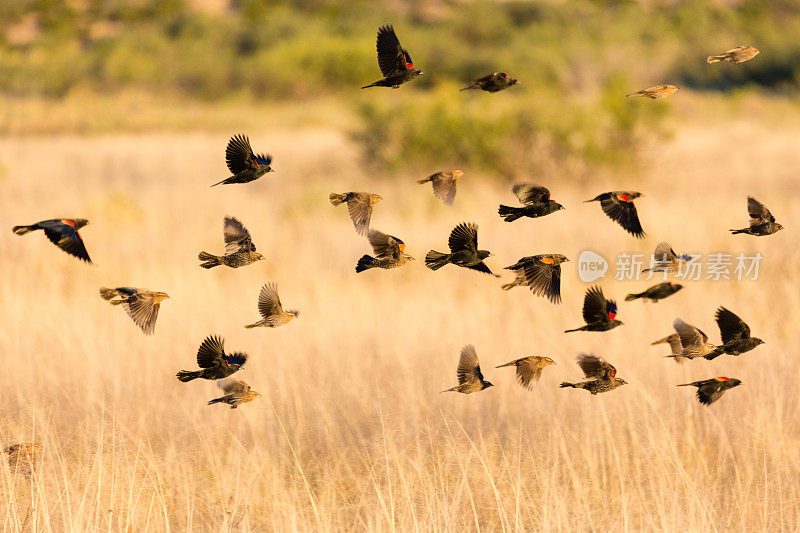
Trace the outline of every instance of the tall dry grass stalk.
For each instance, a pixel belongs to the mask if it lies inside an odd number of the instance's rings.
[[[498,203],[512,201],[512,193],[465,171],[454,209],[446,209],[409,175],[393,180],[360,172],[356,149],[330,130],[250,132],[254,146],[273,152],[277,172],[252,185],[210,189],[225,173],[223,154],[227,134],[6,138],[1,140],[0,325],[0,442],[37,441],[44,447],[41,465],[29,479],[0,466],[0,521],[3,530],[297,530],[457,531],[788,530],[800,529],[800,394],[797,387],[798,259],[797,131],[743,122],[678,128],[675,140],[652,154],[649,171],[589,185],[547,184],[567,210],[537,221],[502,222],[496,213]],[[621,302],[627,292],[644,289],[649,283],[604,282],[604,292],[618,300],[624,326],[603,334],[561,334],[578,323],[584,289],[572,262],[566,265],[562,306],[554,306],[520,288],[504,294],[490,277],[452,267],[431,273],[422,263],[427,249],[444,247],[451,227],[466,219],[480,223],[480,242],[497,255],[488,261],[496,271],[531,253],[560,252],[575,260],[586,247],[610,256],[620,251],[649,253],[663,239],[685,252],[760,251],[765,257],[758,282],[697,282],[663,303]],[[676,365],[648,342],[667,334],[678,315],[718,338],[712,314],[719,304],[738,312],[768,344],[744,356]],[[211,333],[224,335],[227,347],[247,351],[251,358],[239,375],[265,396],[234,411],[204,404],[218,392],[210,382],[179,384],[174,372],[192,366],[199,341]],[[418,261],[402,269],[354,274],[355,261],[369,249],[342,212],[328,205],[327,192],[364,189],[384,195],[373,216],[373,226],[401,237]],[[198,250],[221,251],[223,215],[239,216],[268,260],[239,270],[197,268]],[[99,286],[131,285],[169,292],[153,337],[145,337],[120,310],[99,299]],[[9,227],[55,216],[80,216],[92,220],[82,233],[96,266],[83,265],[54,248],[40,233],[17,238]],[[584,199],[615,188],[642,190],[641,217],[649,238],[635,242]],[[630,385],[596,397],[556,385],[579,375],[574,359],[579,351],[593,351],[613,362]],[[301,308],[302,317],[277,330],[246,330],[241,326],[257,318],[256,299],[261,284],[277,280],[285,306]],[[459,348],[474,342],[487,376],[497,387],[469,397],[437,392],[453,385]],[[787,229],[769,239],[734,238],[726,230],[744,224],[747,193],[765,202]],[[549,355],[556,360],[532,393],[517,387],[509,370],[493,366],[524,354]],[[745,383],[709,408],[701,407],[680,383],[717,375],[737,376]]]

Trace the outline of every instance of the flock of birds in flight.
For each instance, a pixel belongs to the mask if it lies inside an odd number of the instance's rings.
[[[764,342],[752,336],[746,323],[731,311],[720,306],[715,317],[721,333],[722,345],[710,344],[705,333],[677,318],[673,325],[676,332],[652,344],[668,343],[676,362],[697,358],[713,359],[723,354],[740,355]],[[345,204],[358,235],[366,236],[375,254],[359,258],[355,270],[359,273],[372,268],[390,269],[400,267],[415,259],[407,254],[402,240],[369,227],[373,206],[383,198],[377,194],[365,192],[330,193],[329,200],[334,207]],[[209,335],[197,350],[198,370],[182,370],[176,374],[181,383],[197,379],[217,380],[224,396],[210,400],[207,404],[224,403],[232,408],[261,396],[243,381],[229,378],[246,363],[248,355],[241,352],[225,353],[223,338]],[[521,285],[554,303],[560,303],[561,264],[569,260],[562,254],[543,254],[523,257],[506,268],[515,274],[515,280],[501,286],[504,291]],[[483,261],[491,252],[478,248],[478,225],[467,221],[456,226],[448,237],[448,253],[431,250],[425,257],[426,266],[434,271],[451,264],[496,276]],[[378,29],[377,42],[378,63],[383,78],[364,87],[391,87],[395,89],[422,74],[398,40],[391,23]],[[132,287],[100,288],[100,296],[114,305],[121,305],[136,325],[147,335],[153,334],[161,302],[168,297],[167,293]],[[222,256],[200,251],[200,266],[207,269],[219,266],[239,268],[263,259],[245,226],[234,217],[225,216],[223,230],[225,250]],[[271,171],[272,156],[254,153],[247,136],[239,134],[231,138],[226,149],[226,161],[231,176],[211,186],[253,182]],[[18,236],[40,229],[55,246],[88,263],[92,262],[79,232],[89,221],[85,219],[54,219],[12,228]],[[498,214],[508,223],[523,217],[540,218],[565,208],[551,199],[548,188],[523,182],[511,188],[522,206],[499,205]],[[586,201],[598,203],[605,214],[637,239],[645,237],[634,202],[642,194],[634,191],[610,191]],[[559,386],[584,389],[594,394],[613,390],[627,382],[618,377],[614,366],[594,354],[580,354],[578,363],[587,380],[573,383],[564,382]],[[606,299],[599,287],[590,287],[586,293],[582,313],[586,324],[565,332],[582,331],[603,332],[621,325],[615,300]],[[259,320],[244,327],[279,327],[299,316],[298,310],[284,310],[275,283],[264,284],[258,298]],[[468,344],[461,351],[457,372],[458,384],[444,392],[475,393],[493,385],[483,377],[475,348]],[[761,236],[773,234],[782,228],[764,205],[748,196],[749,227],[730,232]],[[550,357],[528,356],[505,363],[496,368],[514,366],[518,383],[530,391],[546,366],[556,364]],[[727,390],[742,383],[737,378],[717,377],[680,385],[697,387],[697,399],[706,406],[716,401]],[[440,171],[418,182],[432,184],[434,195],[448,206],[453,205],[461,170]],[[676,254],[668,243],[659,243],[654,254],[658,264],[651,269],[666,274],[678,272],[688,257]],[[495,93],[518,83],[506,73],[495,73],[479,78],[462,90],[478,89]],[[682,285],[667,281],[626,297],[626,301],[642,298],[655,302],[679,291]],[[12,466],[33,461],[41,446],[34,443],[21,443],[5,448]],[[760,51],[750,46],[740,46],[707,59],[708,64],[723,61],[737,64],[754,58]],[[662,99],[678,91],[675,85],[656,85],[628,95]]]

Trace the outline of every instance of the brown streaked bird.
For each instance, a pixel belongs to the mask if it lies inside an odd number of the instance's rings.
[[[420,70],[414,67],[413,62],[409,54],[401,45],[391,24],[387,24],[379,28],[376,43],[379,67],[384,78],[361,88],[363,89],[376,86],[396,88],[424,73]]]
[[[434,196],[449,206],[453,205],[456,192],[458,179],[464,175],[463,171],[457,169],[455,170],[437,172],[423,179],[417,181],[418,185],[431,182],[434,194]]]
[[[514,360],[496,367],[497,368],[512,366],[516,366],[516,380],[525,390],[532,390],[534,386],[539,380],[544,368],[547,366],[556,364],[551,358],[540,356],[529,356]]]
[[[42,447],[39,443],[18,443],[7,446],[4,450],[8,457],[9,466],[12,472],[20,472],[26,475],[30,475],[38,460]]]
[[[721,376],[719,377],[677,385],[680,386],[693,386],[697,387],[697,398],[700,403],[707,406],[716,401],[721,397],[726,390],[733,388],[741,384],[740,379],[730,378]]]
[[[716,63],[722,61],[726,61],[734,64],[738,64],[750,60],[760,53],[759,50],[751,46],[743,45],[745,46],[739,46],[727,51],[720,55],[712,55],[707,58],[707,64]]]
[[[617,305],[615,301],[605,299],[602,290],[599,286],[595,286],[588,289],[585,295],[582,314],[586,324],[578,328],[566,330],[563,332],[588,331],[607,331],[623,324],[623,322],[615,318],[617,315]]]
[[[252,390],[248,384],[239,380],[226,379],[218,382],[218,387],[222,389],[225,395],[219,398],[213,399],[208,402],[208,405],[219,403],[224,403],[230,405],[231,409],[237,408],[240,404],[252,401],[256,398],[261,397],[261,394]]]
[[[522,257],[515,264],[504,268],[515,273],[515,281],[500,286],[505,291],[517,286],[527,286],[535,295],[545,297],[556,305],[561,302],[560,288],[561,278],[561,263],[569,261],[563,254],[541,254],[539,255]]]
[[[692,260],[691,256],[685,254],[677,255],[668,242],[662,242],[657,245],[652,258],[652,268],[643,269],[642,272],[662,272],[668,274],[673,274],[682,272],[685,265]]]
[[[405,253],[405,243],[397,237],[383,233],[377,230],[370,230],[368,234],[368,240],[374,251],[376,258],[365,254],[359,260],[355,269],[357,273],[373,268],[391,269],[402,266],[414,260],[414,258]]]
[[[683,288],[683,285],[671,282],[663,282],[650,287],[644,291],[639,293],[631,293],[626,296],[625,301],[630,301],[641,298],[648,299],[655,303],[674,294]]]
[[[347,203],[348,211],[357,233],[361,235],[367,235],[369,229],[371,216],[374,204],[382,200],[381,195],[364,192],[348,192],[346,193],[330,193],[329,198],[332,205],[336,207],[343,203]]]
[[[493,386],[493,384],[485,380],[480,368],[477,354],[473,345],[467,345],[462,348],[458,365],[457,372],[458,385],[440,392],[448,392],[453,391],[465,394],[468,394],[481,391],[489,387]]]
[[[299,316],[299,310],[288,310],[284,311],[278,294],[277,285],[275,282],[263,285],[258,298],[258,310],[262,317],[262,319],[253,324],[245,325],[245,328],[266,327],[274,328],[285,324]]]
[[[124,287],[110,288],[104,287],[100,289],[100,296],[113,305],[122,305],[126,312],[136,325],[140,327],[146,335],[153,335],[160,307],[161,302],[170,296],[167,293],[132,287]]]
[[[225,254],[222,256],[216,256],[204,251],[198,255],[198,259],[203,261],[200,266],[207,269],[222,265],[232,268],[236,268],[249,265],[257,261],[264,259],[262,255],[256,252],[256,248],[252,241],[250,233],[236,217],[226,216],[224,219],[224,224],[223,228],[225,245]]]
[[[480,89],[492,93],[498,92],[518,83],[518,80],[510,77],[508,73],[502,72],[496,72],[482,77],[476,80],[471,85],[459,90],[462,91],[473,89]]]
[[[67,253],[88,263],[92,263],[79,232],[81,228],[87,225],[89,221],[85,219],[52,219],[50,220],[41,221],[31,225],[27,225],[13,226],[12,231],[18,235],[24,235],[32,231],[39,230],[43,230],[47,238],[54,244]]]
[[[679,337],[681,345],[681,351],[665,357],[692,359],[702,357],[712,359],[718,355],[716,346],[708,342],[708,337],[700,330],[688,324],[678,317],[673,323],[673,325]]]
[[[600,201],[601,207],[604,213],[611,219],[616,222],[626,231],[636,238],[644,238],[645,234],[639,220],[637,210],[633,200],[644,195],[634,191],[614,191],[601,194],[590,200],[585,201],[585,203],[589,202]]]
[[[575,383],[563,382],[559,386],[563,388],[569,387],[588,390],[592,395],[613,390],[628,383],[620,378],[616,377],[617,371],[614,366],[602,359],[592,354],[581,353],[578,358],[578,363],[586,378],[594,378],[589,380]]]
[[[641,96],[653,99],[661,99],[670,96],[680,89],[674,85],[664,84],[662,85],[658,85],[646,88],[631,94],[626,95],[626,97]]]
[[[504,205],[500,205],[498,209],[498,214],[507,222],[511,222],[516,220],[521,217],[538,218],[565,209],[562,205],[554,201],[550,197],[550,191],[545,187],[529,183],[522,183],[513,185],[512,190],[524,207],[513,207]]]
[[[748,228],[728,230],[733,234],[747,234],[757,236],[762,236],[771,235],[784,228],[781,224],[777,223],[775,218],[766,207],[752,196],[748,196],[748,211],[750,219]]]
[[[268,154],[254,154],[248,137],[241,134],[238,134],[231,138],[226,148],[226,164],[233,175],[213,185],[247,183],[256,180],[265,174],[274,171],[271,167],[272,156]]]
[[[226,354],[224,350],[224,339],[218,336],[208,336],[203,341],[198,349],[196,359],[200,370],[196,371],[181,370],[176,375],[179,381],[186,382],[200,378],[210,380],[216,380],[225,378],[236,372],[246,363],[248,356],[245,352],[237,352]]]
[[[448,243],[451,253],[448,254],[430,250],[425,258],[426,266],[432,270],[438,270],[448,263],[486,273],[498,278],[483,261],[492,254],[487,250],[478,250],[478,225],[472,222],[458,224],[453,230],[449,237]]]
[[[749,351],[764,343],[762,339],[756,337],[752,337],[749,326],[739,317],[725,307],[719,307],[715,314],[715,319],[720,330],[722,344],[717,350],[718,354],[724,353],[736,356]],[[710,355],[707,359],[714,359]]]

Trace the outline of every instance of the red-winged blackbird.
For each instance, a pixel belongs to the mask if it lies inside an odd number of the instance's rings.
[[[508,290],[517,286],[527,286],[535,295],[545,297],[556,304],[561,302],[560,288],[561,276],[561,263],[569,260],[562,254],[541,254],[533,256],[527,256],[519,259],[515,264],[504,268],[514,272],[516,277],[513,282],[502,285],[502,290]]]
[[[669,243],[662,242],[657,245],[653,255],[653,267],[644,269],[641,272],[647,272],[651,271],[656,272],[676,273],[682,271],[686,263],[692,259],[690,256],[683,254],[679,255],[674,251]]]
[[[458,385],[441,392],[448,392],[453,391],[466,394],[480,391],[492,386],[493,384],[485,380],[481,371],[477,355],[474,346],[468,345],[461,349],[459,364],[457,370]]]
[[[587,324],[575,329],[565,330],[565,333],[577,331],[608,331],[624,323],[616,319],[617,305],[614,300],[606,300],[600,287],[595,286],[588,289],[585,295],[582,315]]]
[[[746,234],[758,236],[764,236],[772,234],[782,229],[782,225],[776,222],[775,218],[764,205],[751,196],[748,196],[748,211],[750,219],[748,228],[728,230],[733,234]]]
[[[329,201],[335,207],[347,202],[348,211],[357,233],[361,235],[368,235],[369,227],[374,204],[383,199],[380,195],[366,192],[348,192],[343,194],[335,193],[329,193]]]
[[[739,379],[725,377],[721,376],[715,378],[677,385],[680,386],[694,386],[698,388],[697,393],[697,397],[700,403],[705,405],[709,405],[719,399],[726,390],[733,388],[741,384]]]
[[[37,443],[19,443],[7,446],[4,450],[8,457],[9,466],[12,473],[18,472],[26,475],[30,475],[37,462],[42,446]]]
[[[440,171],[416,182],[422,184],[431,182],[433,188],[434,196],[442,201],[448,206],[452,206],[456,195],[457,181],[464,173],[458,169],[450,171]]]
[[[672,323],[679,337],[681,345],[681,351],[674,353],[666,357],[692,359],[702,357],[707,358],[710,354],[714,359],[715,355],[716,346],[708,342],[708,337],[700,330],[688,324],[679,318]]]
[[[218,382],[218,387],[222,389],[225,394],[224,396],[209,401],[208,405],[219,403],[225,403],[230,405],[231,409],[235,409],[242,403],[250,402],[256,398],[261,396],[261,394],[252,390],[249,385],[242,381],[230,379]]]
[[[527,183],[517,184],[512,187],[513,192],[524,206],[522,207],[512,207],[504,205],[500,205],[498,211],[499,215],[507,222],[511,222],[521,217],[538,218],[555,212],[564,209],[562,205],[550,199],[550,191],[544,187]]]
[[[437,270],[449,263],[459,266],[490,274],[497,277],[483,261],[492,254],[488,250],[478,250],[477,237],[478,225],[473,222],[459,224],[452,231],[449,238],[450,255],[432,250],[429,251],[425,258],[426,266],[433,270]]]
[[[249,231],[243,225],[240,221],[234,217],[226,216],[224,220],[224,227],[225,255],[221,256],[216,256],[204,251],[197,256],[202,262],[200,266],[207,269],[222,265],[234,268],[245,266],[264,259],[262,255],[256,252],[256,248],[252,241]]]
[[[643,238],[645,235],[640,223],[635,205],[633,200],[642,196],[640,192],[626,191],[614,191],[601,194],[592,199],[584,202],[600,201],[602,209],[606,215],[617,223],[630,234],[637,238]]]
[[[377,50],[379,67],[384,78],[366,86],[361,89],[377,86],[397,88],[402,84],[424,73],[415,67],[409,54],[401,45],[391,24],[387,24],[379,28],[377,36]]]
[[[617,372],[614,366],[600,358],[592,354],[580,354],[578,358],[578,364],[584,373],[586,378],[594,378],[587,381],[574,383],[566,382],[562,382],[559,387],[563,388],[570,387],[588,390],[592,395],[613,390],[628,383],[624,380],[616,377]]]
[[[557,364],[551,358],[539,356],[529,356],[514,360],[496,367],[497,368],[512,366],[516,366],[516,379],[521,386],[527,390],[532,390],[535,384],[540,378],[544,367]]]
[[[628,94],[627,97],[638,96],[642,96],[654,99],[661,99],[670,96],[680,89],[674,85],[663,84],[665,85],[658,85],[646,88],[634,93]]]
[[[274,328],[285,324],[299,316],[299,310],[290,310],[284,311],[278,294],[277,287],[275,283],[264,284],[260,292],[258,300],[258,310],[262,317],[262,319],[252,324],[246,325],[245,328],[266,327]]]
[[[357,273],[373,268],[378,268],[389,269],[399,267],[415,259],[409,255],[404,253],[405,249],[405,243],[397,237],[385,234],[377,230],[371,230],[368,235],[368,239],[373,249],[376,256],[364,255],[360,258],[355,269]]]
[[[720,55],[714,56],[709,56],[707,59],[707,63],[714,63],[722,61],[727,61],[734,64],[738,64],[750,60],[761,52],[753,46],[744,46],[739,46],[727,51]]]
[[[667,282],[663,282],[650,287],[641,293],[631,293],[626,296],[625,301],[630,301],[641,298],[649,299],[653,302],[666,298],[674,294],[683,288],[683,285],[677,283]]]
[[[15,234],[20,235],[24,235],[32,231],[43,229],[47,238],[62,250],[88,263],[92,263],[78,230],[79,230],[90,222],[85,219],[53,219],[43,221],[30,225],[14,226],[12,229]]]
[[[113,305],[123,305],[124,309],[137,326],[147,335],[153,334],[161,302],[169,297],[166,293],[131,287],[118,287],[114,289],[103,287],[99,290],[102,298],[109,301]]]
[[[226,378],[239,370],[247,362],[248,354],[241,352],[236,352],[228,354],[224,353],[224,340],[217,336],[207,336],[201,344],[197,353],[197,363],[201,370],[195,371],[180,370],[176,375],[179,381],[186,382],[199,378],[210,380],[216,380]]]
[[[213,185],[247,183],[255,180],[269,172],[273,172],[271,166],[272,156],[268,154],[255,154],[252,149],[248,137],[240,134],[230,139],[226,149],[226,162],[229,169],[233,175]]]
[[[717,348],[717,353],[712,357],[707,357],[707,359],[712,359],[718,355],[724,353],[736,356],[749,351],[764,343],[762,339],[755,337],[751,337],[750,328],[742,319],[732,312],[724,307],[719,307],[715,314],[715,319],[720,330],[722,345]]]
[[[495,72],[482,77],[476,80],[470,85],[460,90],[463,91],[473,89],[479,89],[493,93],[500,91],[518,83],[517,79],[512,78],[506,73]]]

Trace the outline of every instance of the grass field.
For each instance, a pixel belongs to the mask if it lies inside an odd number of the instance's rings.
[[[784,116],[777,126],[751,107],[731,117],[678,124],[671,141],[645,149],[645,168],[622,175],[548,184],[566,210],[537,221],[501,222],[496,204],[514,202],[509,187],[466,170],[453,209],[447,209],[409,174],[391,178],[362,171],[359,149],[337,128],[248,130],[255,149],[273,152],[275,173],[251,185],[209,189],[225,175],[223,151],[229,133],[20,136],[0,138],[1,256],[0,352],[6,367],[0,376],[0,444],[33,441],[43,444],[42,462],[30,479],[0,466],[0,529],[56,531],[309,530],[443,531],[796,530],[800,527],[800,393],[797,388],[798,252],[798,123]],[[560,332],[578,324],[585,285],[577,279],[576,260],[580,251],[649,253],[663,239],[684,252],[761,252],[765,257],[758,282],[696,282],[663,303],[622,302],[626,293],[645,289],[647,282],[602,282],[606,294],[618,299],[624,326],[604,334]],[[428,249],[444,249],[450,229],[465,219],[480,223],[479,243],[496,254],[487,261],[498,272],[525,254],[557,252],[566,254],[562,305],[556,307],[520,288],[504,293],[492,277],[451,267],[431,273],[421,261]],[[742,357],[674,364],[648,343],[667,334],[678,315],[719,339],[712,313],[721,304],[740,314],[767,344]],[[248,351],[250,359],[239,375],[264,397],[234,410],[204,404],[219,392],[211,382],[178,383],[175,371],[194,368],[195,349],[207,334],[224,335],[227,349]],[[402,238],[417,261],[399,270],[353,273],[356,260],[369,249],[366,240],[356,235],[343,208],[331,207],[328,192],[364,189],[382,194],[371,225]],[[266,261],[239,270],[198,268],[198,251],[222,252],[222,216],[234,214],[246,224]],[[145,337],[123,313],[98,297],[99,286],[136,285],[167,292],[154,337]],[[53,247],[40,232],[17,238],[8,228],[62,215],[92,220],[82,233],[95,265],[82,264]],[[648,238],[636,242],[584,199],[617,187],[641,190],[640,213]],[[590,350],[610,360],[629,385],[602,396],[557,388],[559,381],[578,379],[577,353]],[[302,310],[298,319],[276,330],[242,328],[257,318],[256,299],[261,284],[276,280],[285,306]],[[497,386],[474,396],[438,393],[454,385],[459,349],[470,342],[476,346],[486,377]],[[732,237],[726,229],[746,225],[746,194],[764,201],[787,230],[768,238]],[[556,359],[532,393],[515,385],[511,369],[493,369],[511,358],[537,354]],[[720,375],[742,378],[743,384],[706,409],[693,400],[693,390],[674,385]]]

